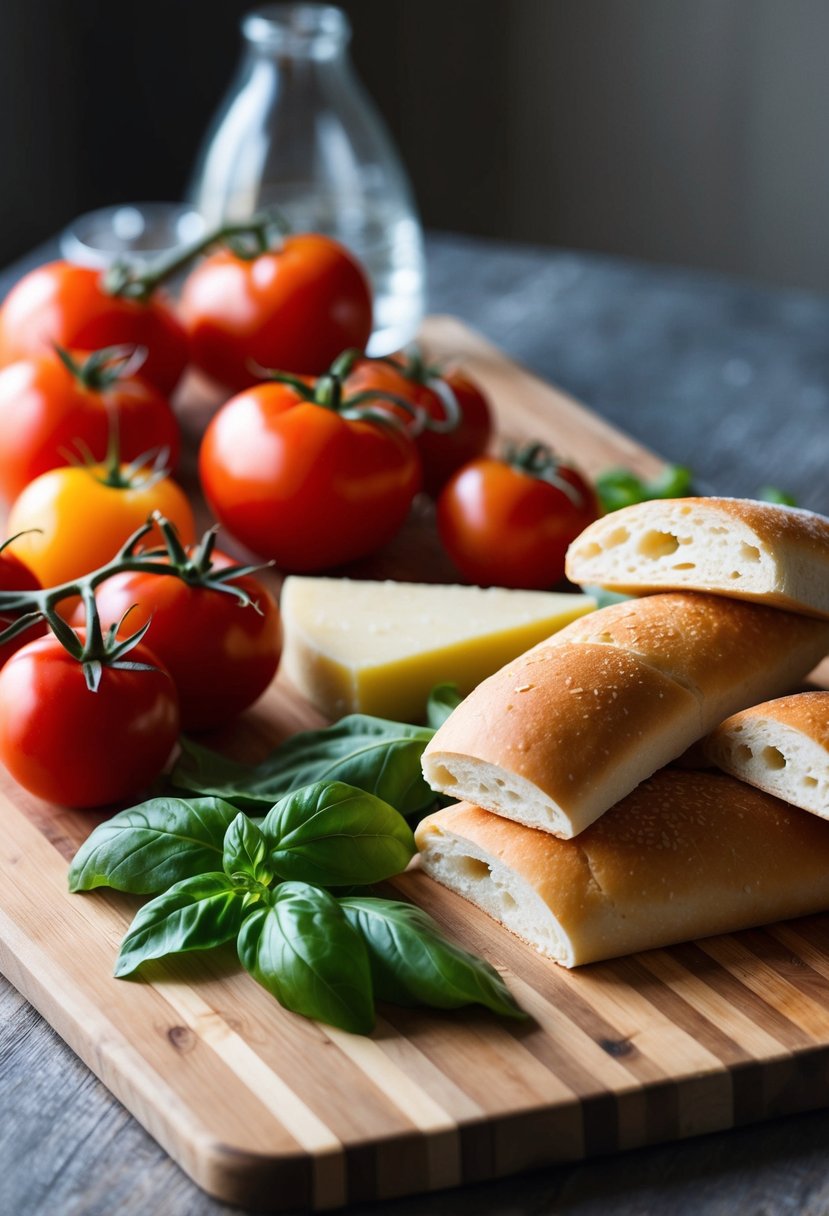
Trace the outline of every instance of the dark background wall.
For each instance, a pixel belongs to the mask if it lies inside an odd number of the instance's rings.
[[[775,281],[829,290],[829,6],[822,0],[428,0],[344,0],[355,29],[353,52],[361,76],[377,100],[408,163],[425,221],[432,226],[736,271]],[[0,0],[0,261],[7,262],[83,210],[119,200],[180,197],[205,126],[234,69],[239,49],[238,21],[250,0]]]

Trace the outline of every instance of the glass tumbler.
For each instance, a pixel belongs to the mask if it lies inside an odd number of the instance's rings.
[[[313,4],[274,4],[252,11],[243,20],[244,49],[239,71],[217,113],[200,152],[188,198],[209,224],[244,219],[271,203],[278,206],[295,231],[319,231],[340,240],[360,258],[371,279],[374,298],[374,329],[368,348],[370,355],[387,354],[414,338],[425,308],[425,275],[422,232],[407,176],[381,119],[354,73],[347,52],[351,29],[345,14],[335,7]]]

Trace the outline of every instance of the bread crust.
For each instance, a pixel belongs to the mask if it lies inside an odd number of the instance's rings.
[[[829,618],[829,519],[809,511],[746,499],[720,498],[689,498],[649,501],[621,509],[591,524],[569,547],[566,564],[567,577],[577,584],[599,586],[630,593],[649,593],[672,588],[697,590],[741,599],[748,599]]]
[[[443,884],[459,891],[531,944],[567,967],[829,909],[829,825],[724,774],[668,770],[651,777],[575,840],[560,840],[462,802],[425,819],[415,832],[424,870]]]
[[[579,833],[643,780],[681,754],[727,715],[761,698],[783,692],[805,675],[829,648],[829,623],[758,606],[688,593],[674,593],[607,607],[569,626],[483,682],[451,715],[427,746],[423,759],[424,776],[434,789],[568,839]]]
[[[632,652],[700,697],[705,730],[710,730],[735,709],[735,704],[748,705],[774,692],[787,690],[807,673],[829,647],[829,626],[811,618],[769,607],[696,592],[669,592],[612,605],[566,626],[551,642],[585,642],[610,645]],[[768,653],[772,646],[775,655],[772,671]]]
[[[449,717],[424,750],[423,769],[427,782],[451,796],[472,797],[486,808],[566,837],[577,834],[640,781],[682,751],[703,732],[698,697],[638,657],[609,645],[541,643],[482,683]],[[547,824],[535,814],[524,782],[552,806]],[[482,766],[493,766],[502,775],[478,783]],[[518,797],[510,797],[510,774],[519,778]],[[469,781],[463,776],[470,765]]]

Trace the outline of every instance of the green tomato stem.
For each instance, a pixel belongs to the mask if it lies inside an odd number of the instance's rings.
[[[97,666],[118,666],[130,649],[140,642],[150,625],[149,621],[127,639],[118,638],[122,622],[103,635],[94,594],[97,587],[116,574],[130,572],[177,578],[191,586],[200,587],[233,597],[240,605],[261,613],[261,608],[245,588],[234,585],[231,581],[263,569],[255,565],[235,565],[214,569],[211,558],[215,542],[215,528],[208,529],[191,557],[181,543],[173,524],[159,512],[155,513],[130,536],[112,560],[101,567],[78,578],[50,588],[0,592],[0,613],[24,613],[0,633],[0,644],[10,640],[36,621],[45,620],[54,635],[74,658],[84,665],[88,686],[95,691],[101,678]],[[85,641],[60,616],[58,607],[64,600],[81,597],[85,610]],[[147,550],[138,549],[142,540],[156,528],[161,532],[165,547]]]
[[[183,269],[213,245],[223,243],[239,258],[250,260],[278,248],[290,228],[283,214],[277,208],[270,208],[245,221],[227,222],[216,227],[198,239],[159,257],[146,270],[138,271],[125,262],[117,262],[103,275],[103,288],[109,294],[146,303],[161,284]]]

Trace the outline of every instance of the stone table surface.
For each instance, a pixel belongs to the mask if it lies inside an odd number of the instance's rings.
[[[701,485],[720,493],[751,496],[768,483],[790,491],[800,504],[829,514],[829,298],[683,270],[572,252],[514,246],[436,233],[428,241],[431,311],[457,314],[542,377],[555,382],[665,457],[691,467]],[[237,1211],[201,1193],[7,982],[0,976],[0,1213],[21,1216],[48,1213],[60,1216],[217,1216]],[[733,1216],[737,1213],[808,1216],[829,1212],[829,1110],[472,1187],[382,1205],[383,1216],[516,1216],[520,1213],[565,1213],[569,1216]],[[0,295],[27,267],[56,254],[48,244],[0,276]],[[347,1209],[376,1216],[382,1206]]]

